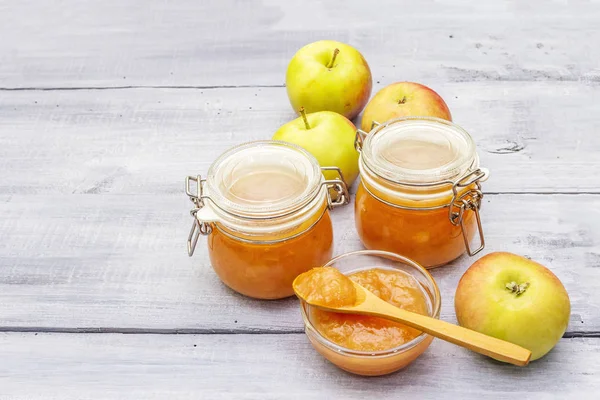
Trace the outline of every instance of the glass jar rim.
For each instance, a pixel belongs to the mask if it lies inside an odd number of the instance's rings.
[[[364,140],[360,157],[360,162],[376,175],[394,183],[407,185],[426,186],[450,183],[470,169],[477,163],[476,145],[471,136],[461,127],[450,121],[433,117],[403,117],[390,120],[377,126],[369,132]],[[443,139],[452,146],[452,159],[441,165],[430,168],[420,169],[407,168],[390,162],[383,153],[390,140],[402,138],[402,135],[415,134],[424,130],[436,135],[438,139]],[[423,138],[422,133],[416,137]]]
[[[411,340],[401,345],[386,350],[374,351],[365,351],[353,350],[339,345],[326,338],[315,328],[308,316],[308,307],[310,306],[301,300],[301,314],[306,328],[314,334],[314,338],[323,345],[341,354],[369,358],[384,358],[410,349],[416,346],[424,340],[429,335],[424,332]],[[439,318],[441,307],[441,295],[437,284],[432,276],[427,269],[411,259],[395,253],[378,250],[360,250],[342,254],[331,259],[323,266],[330,266],[336,262],[344,258],[360,255],[368,255],[379,256],[395,260],[401,262],[414,268],[423,274],[433,289],[432,297],[433,297],[431,314],[430,316],[434,318]]]
[[[227,150],[216,159],[209,168],[206,181],[206,194],[214,205],[222,211],[237,217],[253,219],[272,218],[284,216],[299,210],[312,201],[321,191],[321,184],[323,177],[319,164],[315,157],[306,150],[299,146],[288,142],[272,140],[259,140],[241,144]],[[262,157],[262,162],[269,162],[274,169],[285,167],[294,169],[305,178],[304,185],[301,192],[273,201],[265,201],[254,204],[237,202],[228,198],[223,182],[232,176],[232,169],[242,168],[252,161],[253,157]]]

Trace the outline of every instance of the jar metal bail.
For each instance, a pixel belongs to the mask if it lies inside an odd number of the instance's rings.
[[[357,129],[356,134],[354,145],[355,149],[359,152],[361,152],[362,151],[363,143],[368,133],[360,129]]]
[[[345,183],[341,169],[337,167],[321,167],[322,171],[336,171],[339,177],[329,180],[325,180],[322,182],[322,186],[326,186],[327,190],[327,200],[329,209],[344,205],[349,204],[350,200],[349,192],[346,183]],[[330,189],[334,191],[337,195],[337,199],[332,199]]]
[[[368,134],[368,132],[366,132],[361,129],[357,129],[355,139],[354,145],[355,149],[359,152],[361,152],[364,140]],[[370,129],[372,130],[377,127],[381,125],[382,124],[376,121],[372,121],[371,127]]]
[[[485,179],[488,174],[487,170],[480,168],[469,173],[454,183],[452,187],[453,195],[450,205],[448,215],[451,223],[456,226],[460,226],[466,249],[469,256],[477,255],[485,246],[485,240],[481,222],[480,211],[482,203],[483,193],[482,193],[480,181]],[[464,223],[464,212],[471,209],[475,214],[480,242],[479,246],[476,250],[471,249]],[[475,184],[475,188],[468,191],[459,196],[459,189],[471,186]]]
[[[186,193],[194,205],[195,206],[190,212],[194,220],[192,227],[188,236],[187,245],[188,255],[192,257],[200,235],[208,235],[212,232],[213,226],[209,223],[199,221],[196,216],[197,212],[205,205],[204,201],[210,198],[204,194],[204,183],[207,181],[199,175],[196,176],[187,176],[185,180],[185,187]],[[194,194],[191,188],[193,181],[196,185],[196,190]]]

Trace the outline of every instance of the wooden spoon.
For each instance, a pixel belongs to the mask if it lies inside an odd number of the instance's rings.
[[[352,280],[348,279],[354,284],[356,291],[356,300],[352,305],[330,306],[309,301],[304,297],[294,283],[294,290],[298,297],[310,305],[327,311],[375,316],[401,323],[436,337],[495,359],[519,366],[524,366],[528,364],[531,356],[531,351],[517,345],[456,325],[438,319],[408,311],[389,304]]]

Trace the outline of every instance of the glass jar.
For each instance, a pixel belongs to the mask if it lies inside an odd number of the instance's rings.
[[[469,134],[454,123],[442,119],[425,117],[407,117],[391,120],[383,124],[375,124],[370,133],[358,131],[355,145],[360,152],[359,167],[361,181],[357,191],[355,203],[355,222],[360,239],[367,249],[383,250],[401,254],[428,268],[444,265],[466,252],[472,256],[484,248],[484,239],[479,212],[483,196],[480,183],[488,178],[488,171],[480,167],[475,143]],[[477,231],[480,245],[474,248],[470,244]]]
[[[191,214],[194,220],[188,239],[188,254],[192,256],[200,235],[208,235],[208,252],[212,266],[219,277],[227,286],[242,294],[259,299],[278,299],[293,295],[292,282],[296,276],[314,267],[321,266],[331,258],[333,247],[333,233],[329,209],[349,202],[348,192],[339,169],[332,167],[320,168],[316,159],[304,149],[289,143],[277,141],[257,141],[234,147],[223,154],[210,166],[206,180],[196,176],[187,176],[186,181],[186,193],[194,204]],[[322,169],[336,171],[339,178],[325,180]]]
[[[312,345],[318,352],[335,365],[349,372],[361,375],[370,376],[385,375],[404,368],[421,355],[431,344],[433,337],[428,334],[422,332],[417,336],[401,345],[387,350],[375,351],[359,351],[340,346],[329,339],[321,333],[314,317],[314,308],[300,300],[301,312],[305,326],[305,331]],[[397,254],[381,251],[364,250],[339,255],[324,265],[336,268],[346,275],[365,270],[376,268],[402,272],[413,278],[420,288],[427,302],[428,315],[439,320],[441,305],[441,298],[439,289],[435,281],[425,268],[411,260]]]

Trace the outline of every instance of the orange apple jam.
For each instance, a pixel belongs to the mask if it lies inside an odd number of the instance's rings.
[[[389,251],[408,257],[426,267],[433,267],[443,265],[455,259],[464,253],[474,237],[478,227],[476,216],[482,197],[478,181],[487,178],[487,173],[479,169],[479,162],[472,138],[462,129],[450,122],[431,118],[418,117],[393,120],[376,128],[364,138],[359,164],[361,180],[355,199],[355,221],[358,234],[366,248]],[[464,212],[459,213],[460,207],[464,207]],[[483,247],[483,236],[479,236]],[[470,246],[469,254],[474,254]]]
[[[357,299],[356,290],[350,279],[333,267],[321,267],[313,269],[298,276],[293,283],[295,292],[303,299],[310,304],[336,308],[354,305]]]
[[[433,267],[443,265],[457,258],[465,252],[465,246],[461,226],[453,225],[449,220],[447,207],[433,210],[414,210],[395,207],[387,204],[372,195],[365,188],[365,183],[361,182],[356,193],[355,202],[356,228],[362,241],[366,248],[388,251],[404,255],[426,267]],[[474,212],[465,212],[464,217],[464,226],[469,241],[473,238],[477,227]],[[449,196],[445,201],[439,201],[438,205],[451,200]],[[395,200],[395,204],[403,203]],[[411,203],[406,201],[407,206]]]
[[[315,221],[307,221],[314,224],[307,229],[305,225],[292,232],[287,232],[279,237],[284,240],[276,241],[270,240],[264,243],[257,241],[247,241],[242,238],[231,235],[227,228],[219,225],[213,231],[208,240],[209,255],[213,268],[221,280],[229,287],[240,293],[251,297],[265,299],[275,299],[293,296],[292,281],[300,274],[312,268],[323,265],[331,258],[333,250],[333,233],[331,219],[328,211],[324,208],[319,214],[315,216]],[[298,236],[286,239],[285,236],[291,236],[300,232]]]
[[[191,214],[197,219],[188,239],[188,251],[191,255],[197,241],[194,236],[195,231],[208,236],[208,254],[213,268],[223,283],[241,294],[260,299],[277,299],[293,295],[292,283],[296,276],[315,267],[323,266],[331,257],[333,248],[333,234],[329,208],[336,204],[330,204],[328,190],[346,189],[342,180],[335,180],[335,188],[329,181],[325,182],[323,174],[316,159],[304,149],[289,143],[274,141],[258,141],[237,146],[221,155],[210,167],[206,180],[191,177],[199,186],[191,189],[189,176],[186,190],[195,206]]]
[[[397,347],[410,341],[421,334],[421,332],[399,323],[376,317],[330,312],[314,308],[311,312],[311,321],[319,333],[331,341],[345,348],[360,351],[380,351]],[[348,277],[390,304],[417,313],[428,315],[428,305],[425,295],[416,280],[406,273],[397,270],[375,269],[370,269],[351,273]],[[326,285],[324,290],[331,291]]]

